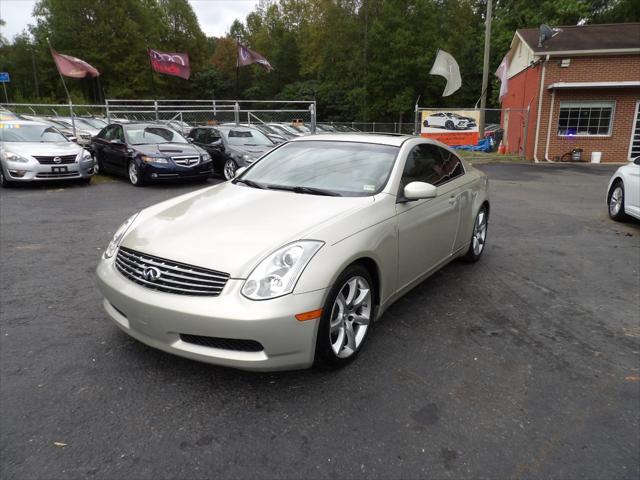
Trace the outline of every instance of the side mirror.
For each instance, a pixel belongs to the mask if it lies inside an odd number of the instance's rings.
[[[77,143],[77,137],[73,136],[68,136],[67,139],[68,141]]]
[[[427,199],[436,197],[437,193],[437,187],[431,184],[424,182],[420,182],[416,181],[410,183],[404,187],[404,197],[410,201],[422,199]]]
[[[235,173],[234,178],[237,177],[243,173],[248,168],[246,167],[241,167],[237,169]]]
[[[193,143],[194,141],[195,140],[191,137],[187,137],[187,141],[190,143]]]
[[[109,143],[113,145],[122,145],[125,143],[122,140],[118,139],[111,139]]]

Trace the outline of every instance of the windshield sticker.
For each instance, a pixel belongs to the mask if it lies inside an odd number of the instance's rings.
[[[363,185],[363,191],[375,191],[375,185]]]

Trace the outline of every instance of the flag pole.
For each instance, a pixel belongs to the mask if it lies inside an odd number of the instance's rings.
[[[69,108],[71,119],[73,133],[74,137],[77,137],[75,122],[74,116],[73,112],[72,101],[63,76],[60,70],[53,54],[53,50],[48,37],[46,39],[51,53],[54,58],[54,63],[56,63],[56,67],[58,71],[68,100]]]
[[[147,53],[149,61],[150,69],[150,74],[152,90],[152,94],[155,95],[156,90],[154,72],[153,66],[151,58],[151,50],[149,46],[147,44]]]
[[[235,87],[236,99],[240,98],[239,97],[239,48],[240,44],[239,43],[240,37],[236,35],[236,58],[237,56],[236,63],[236,82]]]

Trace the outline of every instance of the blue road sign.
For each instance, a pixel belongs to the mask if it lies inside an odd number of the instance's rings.
[[[10,76],[8,72],[0,72],[0,83],[9,83],[10,81]]]

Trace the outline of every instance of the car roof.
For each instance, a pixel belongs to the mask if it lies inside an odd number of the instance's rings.
[[[407,140],[419,138],[411,135],[375,133],[353,133],[349,132],[339,133],[322,133],[293,138],[290,142],[300,142],[318,140],[326,141],[347,142],[369,143],[393,146],[400,146]]]
[[[37,125],[50,127],[52,126],[48,124],[41,121],[21,120],[2,120],[4,121],[0,121],[0,124],[23,125]]]

